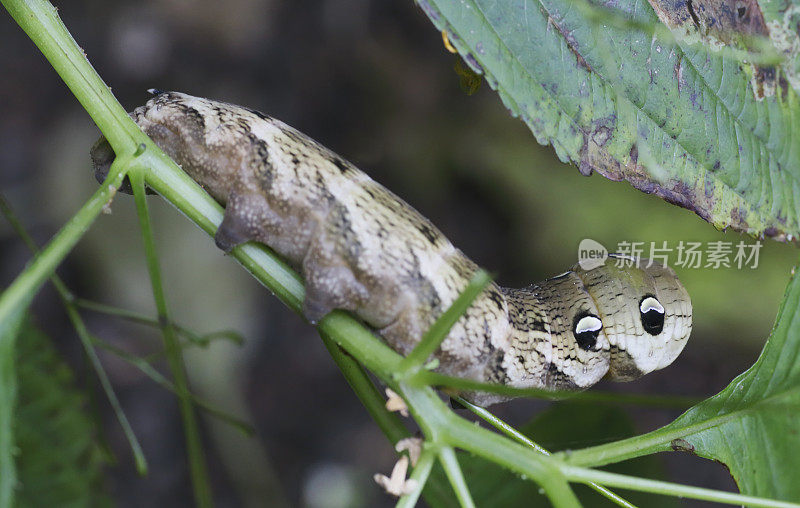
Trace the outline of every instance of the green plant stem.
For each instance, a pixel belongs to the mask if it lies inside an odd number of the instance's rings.
[[[594,467],[622,461],[648,453],[653,453],[671,450],[671,442],[675,439],[680,439],[686,436],[720,424],[724,420],[731,418],[731,415],[720,415],[719,417],[710,419],[698,424],[687,427],[674,428],[663,428],[641,435],[609,443],[572,451],[560,452],[556,455],[570,465]]]
[[[14,372],[14,344],[18,330],[26,309],[40,288],[82,236],[116,192],[123,178],[131,159],[129,156],[121,156],[112,164],[107,179],[81,208],[61,229],[41,252],[0,295],[0,381],[3,385],[0,395],[0,508],[13,505],[13,494],[16,478],[13,454],[14,446],[12,427],[16,389],[16,380]]]
[[[113,163],[108,177],[88,201],[61,229],[41,251],[35,259],[7,288],[0,296],[0,324],[25,309],[36,293],[78,241],[115,193],[122,180],[130,158],[121,157]]]
[[[164,293],[152,227],[146,201],[145,185],[142,173],[138,171],[132,171],[129,176],[132,186],[144,242],[146,260],[158,316],[162,331],[168,363],[173,376],[178,397],[184,432],[196,505],[205,508],[213,506],[213,500],[202,443],[189,388],[182,355],[177,336],[170,320]]]
[[[148,362],[144,359],[131,354],[119,348],[105,342],[92,334],[91,339],[93,344],[108,351],[127,363],[135,367],[152,380],[164,388],[177,396],[178,391],[174,384],[165,377]],[[248,436],[253,436],[255,432],[254,428],[246,422],[220,409],[191,393],[189,395],[191,400],[198,408],[238,429],[244,434]]]
[[[53,283],[60,295],[70,321],[75,329],[80,341],[104,392],[122,428],[133,454],[137,472],[143,476],[147,474],[148,470],[147,462],[137,437],[126,416],[105,370],[92,344],[92,340],[84,322],[75,308],[64,297],[61,291],[68,291],[61,281],[54,278]]]
[[[368,376],[363,367],[351,356],[347,353],[325,332],[320,331],[320,337],[348,383],[373,419],[392,444],[396,444],[401,439],[410,437],[410,433],[396,413],[391,412],[386,409],[384,396],[380,393]],[[422,478],[418,476],[422,474],[421,470],[417,477],[420,482],[419,488],[424,490],[424,498],[433,506],[446,506],[451,497],[451,490],[437,478],[426,486],[424,484],[430,471],[426,472]],[[436,455],[428,454],[431,458],[431,467]],[[413,502],[408,506],[413,506]]]
[[[457,401],[469,410],[500,431],[518,442],[531,448],[545,455],[551,455],[550,452],[507,423],[484,408],[475,405],[458,396]],[[637,508],[631,503],[612,491],[601,485],[591,482],[588,486],[611,501],[620,506],[627,508]]]
[[[571,481],[583,483],[594,482],[605,485],[625,489],[679,497],[695,499],[735,505],[743,505],[752,507],[775,508],[797,508],[800,504],[784,501],[768,499],[678,484],[643,478],[632,477],[604,471],[569,466],[565,466],[561,469]]]
[[[449,479],[461,507],[474,508],[475,505],[470,493],[459,464],[457,458],[453,449],[449,447],[442,447],[439,451],[439,458],[445,472]]]
[[[457,401],[470,411],[506,435],[518,442],[529,447],[534,450],[545,455],[550,455],[549,451],[513,427],[484,408],[473,404],[460,397],[454,397]]]
[[[82,298],[76,297],[74,300],[75,305],[80,308],[111,316],[118,317],[134,323],[156,328],[161,326],[157,319],[154,319],[145,314],[97,302]],[[192,331],[187,328],[176,323],[171,323],[177,333],[183,336],[195,345],[204,346],[208,345],[212,340],[221,339],[229,340],[235,344],[240,345],[244,343],[244,339],[241,334],[233,330],[221,330],[201,335]]]
[[[15,363],[15,344],[25,313],[26,306],[14,311],[0,322],[0,508],[8,508],[13,506],[14,492],[17,480],[14,455],[15,446],[14,441],[14,414],[17,392],[17,385]]]
[[[516,473],[532,479],[539,483],[554,506],[575,507],[579,506],[578,501],[560,470],[558,464],[545,456],[464,419],[449,411],[444,404],[429,388],[424,391],[414,390],[403,393],[412,412],[422,428],[429,426],[433,427],[437,442],[445,446],[460,448],[507,468]]]
[[[482,391],[506,395],[510,397],[532,397],[548,400],[564,400],[564,399],[613,404],[624,404],[669,409],[686,409],[703,400],[698,398],[666,395],[649,395],[593,391],[578,392],[537,388],[521,388],[444,375],[438,372],[421,370],[412,377],[414,382],[421,385],[452,388],[464,391]]]
[[[321,331],[320,335],[331,356],[343,374],[346,380],[370,415],[382,431],[389,439],[395,445],[398,441],[411,435],[396,413],[388,411],[385,407],[385,399],[375,387],[359,363],[339,347],[329,335]]]
[[[396,504],[396,508],[411,508],[415,507],[418,499],[427,481],[435,461],[437,455],[433,449],[428,448],[423,450],[409,478],[416,481],[417,485],[412,492],[401,497]]]
[[[54,274],[50,279],[64,306],[69,319],[77,333],[87,356],[97,376],[103,390],[120,424],[132,450],[137,471],[141,475],[147,475],[147,462],[139,442],[124,412],[107,375],[92,345],[91,337],[83,320],[77,311],[73,294],[59,276]],[[19,220],[4,196],[0,193],[0,210],[15,231],[34,255],[38,255],[38,248],[32,238]]]

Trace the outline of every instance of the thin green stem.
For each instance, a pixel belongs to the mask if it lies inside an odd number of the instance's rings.
[[[326,347],[348,383],[373,419],[387,437],[391,443],[395,444],[401,439],[411,435],[396,413],[386,410],[384,397],[375,386],[362,366],[349,354],[344,351],[331,337],[328,333],[320,331],[320,335]],[[446,506],[451,497],[450,490],[441,477],[433,477],[424,490],[424,498],[433,506]],[[425,485],[420,485],[421,490]]]
[[[15,486],[15,469],[13,455],[14,446],[12,429],[16,388],[16,383],[14,371],[14,344],[18,330],[26,309],[40,288],[87,230],[116,192],[123,179],[132,158],[128,155],[119,157],[111,166],[108,176],[105,181],[85,204],[61,229],[41,252],[0,295],[0,381],[3,385],[0,395],[0,508],[13,505],[13,490]]]
[[[560,390],[551,390],[539,388],[520,388],[493,383],[482,382],[471,379],[449,376],[436,372],[425,370],[421,370],[414,375],[412,382],[416,384],[438,387],[445,387],[465,391],[481,391],[506,395],[510,397],[530,397],[548,400],[561,400],[565,399],[616,404],[623,404],[670,409],[685,409],[701,401],[699,398],[661,395],[650,395],[592,391],[579,392]]]
[[[14,453],[15,449],[14,440],[14,415],[17,393],[17,384],[15,364],[16,357],[15,350],[16,339],[22,324],[25,314],[26,306],[16,310],[0,322],[0,508],[9,508],[13,506],[14,492],[17,480]]]
[[[162,331],[168,363],[173,376],[178,395],[180,411],[183,423],[193,489],[196,504],[202,508],[214,506],[201,438],[191,398],[181,350],[175,330],[171,324],[164,293],[152,227],[146,201],[144,178],[140,171],[132,171],[129,176],[132,186],[144,242],[146,260],[159,320],[162,324]]]
[[[453,325],[464,315],[467,309],[477,297],[491,281],[490,275],[483,270],[478,270],[473,276],[468,285],[453,303],[433,324],[426,332],[420,341],[401,363],[399,375],[406,375],[417,371],[436,350],[445,339]]]
[[[458,396],[456,400],[466,408],[503,433],[516,441],[533,449],[545,455],[551,455],[550,452],[513,427],[484,408],[475,405]],[[636,506],[612,491],[601,485],[591,482],[588,486],[611,501],[620,506],[627,508],[636,508]]]
[[[484,408],[475,405],[460,397],[454,397],[460,404],[503,433],[518,442],[529,447],[534,450],[545,455],[550,455],[550,452],[540,445],[532,440],[516,429]]]
[[[97,302],[82,298],[76,297],[74,301],[77,307],[107,315],[121,318],[134,323],[156,328],[160,328],[161,324],[157,320],[152,318],[145,314]],[[176,323],[171,323],[178,334],[185,337],[193,344],[201,346],[207,346],[211,341],[221,339],[228,340],[240,346],[244,341],[242,335],[234,330],[221,330],[204,334],[199,334],[190,330],[187,328]]]
[[[693,433],[713,426],[719,422],[710,421],[702,425],[698,425],[694,428],[690,429],[683,427],[672,428],[668,426],[645,434],[613,442],[573,451],[560,452],[556,455],[570,465],[594,467],[614,463],[647,454],[671,450],[671,442],[675,439],[679,439]]]
[[[422,452],[409,478],[416,481],[417,485],[413,491],[401,497],[396,504],[396,508],[411,508],[415,507],[418,499],[426,484],[437,455],[433,449],[429,448]]]
[[[103,390],[123,430],[125,436],[132,450],[137,471],[142,476],[147,474],[147,462],[139,442],[124,412],[107,375],[91,343],[91,338],[85,323],[79,314],[74,304],[74,296],[60,277],[54,274],[50,279],[66,310],[69,319],[75,329],[87,356],[97,376]],[[32,238],[19,220],[4,196],[0,193],[0,212],[4,215],[15,231],[34,255],[38,255],[38,248]]]
[[[464,449],[517,473],[533,479],[541,485],[549,499],[555,506],[575,507],[579,506],[577,499],[559,469],[556,461],[464,419],[452,412],[436,394],[428,387],[420,388],[401,384],[396,385],[398,393],[407,401],[410,410],[429,442],[439,445]],[[355,352],[361,349],[360,339],[351,343],[353,356],[360,356]],[[371,369],[371,365],[365,365]]]
[[[148,362],[144,359],[131,354],[92,335],[91,339],[93,344],[113,354],[122,360],[138,369],[145,375],[158,384],[175,395],[179,395],[177,389],[174,384],[165,377]],[[214,406],[190,392],[189,396],[193,403],[199,408],[222,421],[236,428],[246,435],[250,436],[254,435],[254,428],[246,422]]]
[[[86,354],[114,413],[122,428],[129,445],[132,449],[137,471],[142,476],[146,475],[148,471],[147,462],[140,444],[114,390],[112,385],[92,344],[92,340],[84,322],[75,308],[61,293],[66,288],[61,281],[54,277],[52,281],[63,301],[68,317],[80,340]]]
[[[375,422],[393,444],[411,435],[396,413],[391,412],[386,409],[384,396],[378,391],[361,366],[349,355],[343,351],[340,347],[327,333],[320,331],[320,336],[334,361],[342,372],[348,383]]]
[[[439,459],[452,486],[460,505],[467,508],[474,508],[475,506],[454,451],[452,448],[444,446],[439,451]]]
[[[561,469],[570,481],[582,483],[594,482],[600,484],[630,490],[640,491],[664,495],[738,505],[768,508],[799,508],[800,504],[791,502],[768,499],[685,485],[624,475],[597,470],[564,465]]]
[[[40,288],[83,235],[115,193],[121,183],[131,159],[127,157],[119,157],[112,165],[107,179],[84,205],[61,229],[41,251],[34,261],[14,280],[0,296],[0,323],[4,322],[25,308]]]
[[[619,506],[627,508],[637,508],[637,506],[613,491],[604,486],[594,482],[587,483],[587,485],[601,495]]]

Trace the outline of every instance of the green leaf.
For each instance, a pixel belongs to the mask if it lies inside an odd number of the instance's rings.
[[[614,10],[577,0],[416,0],[420,6],[474,70],[483,73],[511,113],[525,121],[541,144],[551,144],[561,160],[576,163],[585,175],[593,170],[613,180],[628,180],[634,187],[694,211],[716,226],[792,240],[800,236],[800,106],[796,90],[790,87],[783,70],[746,64],[739,46],[712,48],[702,36],[685,37],[685,27],[669,33],[648,0],[613,1]],[[685,10],[689,2],[673,4]]]
[[[527,436],[548,449],[555,450],[606,442],[635,434],[632,423],[626,412],[614,406],[568,402],[554,404],[520,429]],[[548,501],[539,493],[539,487],[530,481],[524,480],[507,470],[480,458],[464,454],[460,459],[477,505],[490,507],[512,506],[549,505]],[[613,472],[657,479],[664,479],[664,471],[659,461],[654,457],[643,457],[607,468]],[[623,492],[623,497],[634,504],[655,507],[677,506],[674,499],[638,492]],[[584,485],[574,485],[575,492],[583,506],[614,506],[611,502]]]
[[[59,356],[47,336],[27,322],[19,337],[16,355],[18,390],[18,403],[14,425],[17,453],[18,481],[15,506],[24,507],[59,506],[102,506],[110,504],[102,488],[102,466],[107,461],[105,452],[97,444],[98,428],[86,413],[86,397],[75,385],[72,372]]]
[[[800,467],[800,431],[796,422],[800,411],[800,278],[792,276],[775,327],[761,355],[753,366],[735,379],[721,392],[692,408],[669,425],[656,431],[626,440],[577,451],[565,456],[568,463],[584,465],[601,465],[659,451],[675,450],[692,452],[704,457],[720,461],[728,466],[742,493],[770,498],[797,501],[800,497],[800,484],[797,480]],[[719,359],[724,362],[724,350]]]

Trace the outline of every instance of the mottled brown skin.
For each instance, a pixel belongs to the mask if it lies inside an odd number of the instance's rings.
[[[454,246],[421,214],[342,158],[282,122],[241,107],[171,92],[159,94],[130,114],[147,135],[227,209],[214,240],[226,252],[246,241],[264,242],[302,273],[306,283],[305,316],[314,324],[334,308],[350,310],[373,328],[396,350],[405,355],[417,344],[424,332],[464,289],[478,267]],[[618,268],[610,264],[586,272],[578,267],[556,278],[521,289],[502,288],[492,283],[481,293],[451,331],[435,355],[439,360],[438,370],[451,375],[521,387],[576,390],[590,386],[605,376],[625,381],[670,364],[683,348],[691,329],[691,305],[687,294],[671,270],[660,265]],[[663,330],[653,334],[645,331],[639,305],[648,296],[662,303]],[[113,156],[102,138],[91,151],[99,179],[105,176]],[[508,398],[486,393],[473,393],[468,395],[477,404],[486,405]],[[602,322],[602,327],[578,333],[582,325]]]

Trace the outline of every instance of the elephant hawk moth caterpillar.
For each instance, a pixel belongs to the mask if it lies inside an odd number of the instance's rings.
[[[307,288],[303,312],[313,324],[335,308],[349,310],[370,326],[396,351],[407,355],[428,328],[466,287],[477,267],[420,213],[341,157],[281,121],[246,108],[174,92],[162,92],[130,114],[141,129],[215,199],[227,208],[214,240],[226,252],[246,241],[257,241],[268,245],[302,274]],[[611,263],[585,271],[578,265],[562,275],[517,290],[490,283],[457,322],[435,354],[440,372],[481,381],[549,389],[584,389],[605,377],[624,382],[669,365],[683,349],[691,330],[692,312],[689,296],[670,267],[635,259],[631,266],[620,268]],[[103,137],[91,149],[98,180],[103,180],[115,155]],[[508,397],[478,392],[466,395],[474,402],[485,406]]]

